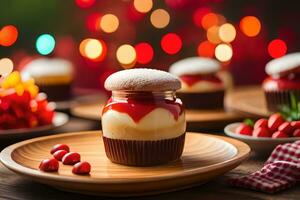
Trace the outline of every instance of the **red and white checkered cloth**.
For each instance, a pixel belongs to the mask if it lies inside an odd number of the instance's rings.
[[[275,148],[261,170],[255,172],[249,175],[237,178],[230,179],[229,182],[231,185],[239,187],[247,188],[260,191],[269,193],[273,193],[291,187],[297,183],[300,179],[300,141],[295,141],[297,142],[279,145]]]

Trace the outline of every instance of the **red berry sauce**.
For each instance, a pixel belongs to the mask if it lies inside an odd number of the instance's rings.
[[[300,89],[300,74],[296,74],[292,75],[291,74],[283,77],[278,78],[270,77],[269,77],[264,80],[263,84],[266,88],[269,84],[270,85],[274,86],[275,85],[277,89],[281,90],[288,89]]]
[[[180,76],[180,79],[184,82],[189,86],[193,86],[195,84],[200,81],[206,81],[211,82],[217,84],[223,84],[222,80],[215,75],[209,74],[211,75],[184,75]]]
[[[125,113],[127,114],[137,123],[145,116],[156,108],[162,108],[168,110],[169,112],[173,114],[175,120],[177,120],[179,117],[183,112],[183,108],[182,104],[180,100],[172,100],[161,98],[154,97],[151,92],[141,92],[141,94],[133,98],[128,98],[120,100],[115,100],[112,98],[109,99],[105,107],[103,108],[102,115],[109,110],[113,110],[117,111],[121,113]]]

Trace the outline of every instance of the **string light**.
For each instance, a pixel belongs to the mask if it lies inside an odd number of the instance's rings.
[[[0,45],[8,47],[9,46],[13,45],[16,41],[18,37],[18,31],[16,27],[12,25],[8,25],[6,26],[5,26],[1,29],[0,34]]]
[[[175,54],[179,52],[182,47],[182,41],[180,37],[177,34],[173,33],[168,33],[162,37],[161,44],[162,49],[168,54]]]
[[[86,20],[86,26],[89,31],[94,32],[98,31],[99,29],[100,22],[101,18],[101,14],[99,13],[93,13],[89,15]]]
[[[229,61],[232,57],[233,54],[231,46],[230,46],[227,44],[220,44],[216,47],[215,51],[215,55],[218,60],[224,62]]]
[[[117,49],[116,56],[119,63],[125,68],[130,68],[134,66],[136,62],[137,56],[136,52],[133,46],[132,46],[128,44],[123,44],[125,45],[122,45]]]
[[[212,43],[208,41],[204,41],[202,42],[198,45],[197,52],[200,57],[210,57],[210,58],[214,57],[215,53],[215,44]]]
[[[140,43],[136,45],[135,45],[134,49],[135,48],[137,56],[137,62],[141,64],[147,64],[151,62],[153,58],[154,52],[152,47],[149,43],[143,42],[144,43]]]
[[[287,51],[287,47],[286,43],[282,40],[278,39],[275,39],[271,41],[268,46],[268,51],[269,55],[273,58],[277,58],[285,55]]]
[[[53,36],[49,34],[43,34],[39,36],[36,42],[36,48],[38,52],[39,53],[43,55],[47,55],[51,53],[54,49],[55,45],[55,40]]]
[[[195,25],[199,27],[202,27],[202,20],[203,16],[204,16],[212,11],[211,10],[209,7],[201,7],[199,8],[194,12],[193,19]]]
[[[97,0],[75,0],[75,2],[77,5],[78,6],[81,8],[88,8],[94,5],[96,1]]]
[[[153,7],[153,3],[152,0],[134,0],[133,4],[135,9],[139,12],[141,13],[145,13],[149,12],[152,8]]]
[[[218,25],[219,21],[218,20],[218,16],[214,13],[211,12],[203,16],[202,21],[201,19],[201,24],[203,28],[207,30],[208,29],[213,26]]]
[[[7,58],[3,58],[1,59],[0,60],[0,74],[1,76],[10,74],[13,70],[13,63],[11,59]]]
[[[235,39],[236,35],[236,31],[235,27],[231,24],[230,23],[226,23],[226,24],[221,25],[219,29],[219,38],[224,42],[231,42]]]
[[[162,9],[157,9],[155,10],[151,13],[150,20],[153,26],[160,29],[160,28],[164,28],[165,27],[169,24],[170,20],[170,16],[168,12],[166,10]]]
[[[210,27],[207,31],[207,39],[211,42],[215,44],[221,43],[221,40],[219,36],[219,26],[214,26]]]
[[[99,61],[103,60],[106,54],[106,47],[105,43],[101,40],[89,38],[85,39],[80,43],[79,49],[80,53],[82,56],[95,61]]]
[[[249,37],[254,37],[258,35],[261,29],[261,24],[258,18],[254,16],[247,16],[243,18],[242,18],[240,22],[240,28],[244,34],[248,36]]]
[[[116,15],[110,14],[106,14],[101,18],[100,22],[100,26],[103,31],[107,33],[111,33],[116,31],[118,29],[119,25],[119,20]]]

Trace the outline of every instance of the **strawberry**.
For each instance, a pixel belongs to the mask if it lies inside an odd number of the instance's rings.
[[[284,121],[283,117],[278,113],[274,113],[276,114],[273,114],[269,117],[268,122],[268,128],[273,132],[275,132],[278,128]]]
[[[41,171],[50,172],[54,172],[58,171],[59,165],[58,161],[56,159],[52,158],[53,159],[46,159],[41,162],[39,166],[39,168]]]
[[[254,129],[256,129],[260,127],[263,127],[268,128],[268,120],[263,118],[262,118],[258,120],[257,120],[254,125]]]
[[[263,127],[259,127],[259,128],[254,129],[253,134],[252,133],[253,137],[271,137],[271,133],[270,132],[267,128]]]
[[[300,121],[292,121],[291,124],[291,126],[295,129],[300,129]]]
[[[62,163],[66,165],[73,165],[79,162],[80,162],[80,156],[81,158],[80,154],[79,154],[75,152],[70,152],[66,154],[65,154],[62,159]]]
[[[56,160],[61,161],[62,161],[63,156],[68,153],[66,150],[57,150],[54,154],[53,152],[53,156]]]
[[[242,123],[236,128],[235,132],[239,134],[246,135],[250,135],[251,137],[253,129],[251,126],[250,126],[246,124]]]
[[[281,131],[276,131],[276,132],[272,134],[272,138],[275,138],[273,139],[278,138],[288,138],[289,136],[285,133]]]
[[[72,171],[74,174],[78,174],[82,175],[85,174],[89,174],[91,170],[91,165],[87,162],[80,162],[76,163],[73,167]]]
[[[283,123],[278,127],[278,131],[281,131],[289,135],[292,135],[294,130],[295,129],[291,126],[290,122],[285,122]]]
[[[60,150],[64,150],[68,152],[70,151],[70,149],[68,145],[64,144],[57,144],[53,146],[50,152],[52,154],[53,154],[57,151]]]
[[[293,133],[293,137],[300,137],[300,129],[296,129]]]

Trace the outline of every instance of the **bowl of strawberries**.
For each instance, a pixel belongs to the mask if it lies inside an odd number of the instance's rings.
[[[259,153],[269,153],[278,145],[283,143],[292,142],[300,139],[300,120],[293,120],[285,115],[281,113],[275,113],[266,118],[262,118],[255,121],[247,119],[242,122],[233,123],[226,126],[224,130],[226,135],[243,141],[249,145],[254,152]]]

